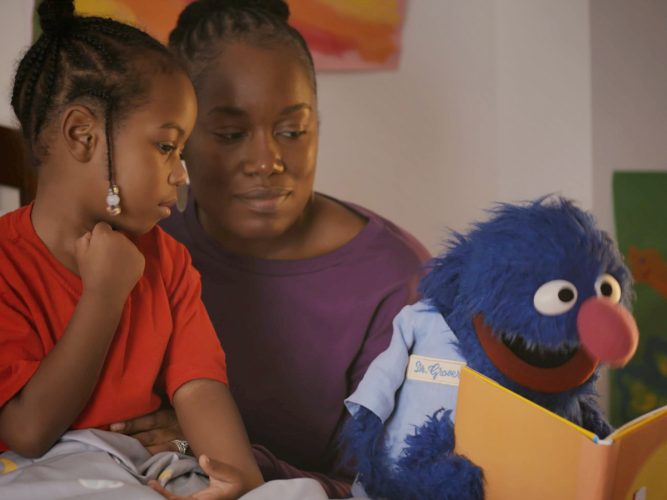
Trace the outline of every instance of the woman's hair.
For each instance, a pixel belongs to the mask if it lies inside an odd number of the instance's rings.
[[[278,45],[286,45],[295,48],[299,58],[306,70],[314,91],[316,91],[316,82],[314,65],[311,53],[302,35],[288,23],[290,12],[287,3],[283,0],[196,0],[187,6],[180,15],[176,26],[169,36],[169,46],[183,61],[188,68],[195,85],[208,65],[222,50],[221,44],[233,42],[245,42],[268,48],[272,48]]]
[[[149,94],[151,74],[184,70],[182,64],[160,43],[141,30],[107,18],[76,16],[73,0],[43,0],[38,9],[42,34],[20,61],[15,78],[11,103],[35,162],[39,162],[48,152],[45,142],[40,140],[40,134],[67,104],[80,101],[90,105],[93,110],[103,115],[105,121],[109,175],[111,181],[112,138],[114,127],[128,110],[140,104]]]

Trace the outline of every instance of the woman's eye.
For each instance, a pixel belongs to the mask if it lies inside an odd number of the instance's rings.
[[[166,154],[165,155],[170,153],[176,149],[176,146],[170,143],[158,143],[158,148],[162,154]]]
[[[308,132],[305,130],[286,130],[284,131],[280,131],[276,134],[278,135],[289,139],[297,139],[302,136],[306,134]]]
[[[595,290],[598,297],[606,298],[615,303],[620,302],[621,296],[621,286],[615,278],[609,274],[605,273],[598,277],[595,283]]]
[[[576,304],[578,295],[577,289],[571,282],[564,280],[552,280],[541,285],[535,293],[533,299],[534,308],[543,315],[552,316],[563,314],[571,309]]]

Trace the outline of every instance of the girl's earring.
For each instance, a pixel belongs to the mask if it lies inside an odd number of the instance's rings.
[[[116,216],[121,213],[119,189],[117,185],[111,183],[108,189],[106,200],[107,206],[106,208],[108,213],[112,216]]]

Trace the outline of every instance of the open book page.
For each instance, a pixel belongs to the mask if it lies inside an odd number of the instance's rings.
[[[456,452],[464,455],[484,470],[487,500],[526,499],[555,500],[585,500],[606,499],[612,482],[606,475],[616,454],[616,447],[596,444],[594,434],[518,395],[468,368],[463,368],[455,416]]]
[[[612,433],[610,434],[608,438],[616,441],[633,432],[640,427],[646,425],[655,425],[650,423],[654,421],[664,420],[667,419],[667,406],[663,406],[638,417],[630,421],[618,428]]]
[[[664,407],[636,419],[625,425],[612,434],[613,446],[618,449],[618,456],[613,473],[614,481],[612,500],[636,500],[667,499],[667,408]]]

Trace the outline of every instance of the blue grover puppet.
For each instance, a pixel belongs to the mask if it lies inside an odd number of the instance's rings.
[[[594,388],[599,362],[621,367],[632,357],[638,342],[637,324],[628,310],[632,296],[630,274],[611,238],[596,227],[592,217],[564,198],[549,197],[521,205],[499,204],[488,221],[476,224],[467,235],[455,234],[444,254],[432,260],[432,268],[421,284],[423,300],[402,310],[394,321],[394,332],[389,348],[372,362],[362,382],[345,404],[352,415],[345,429],[345,443],[358,468],[355,495],[394,500],[424,499],[451,500],[483,499],[483,471],[464,457],[454,452],[454,415],[460,366],[464,363],[501,384],[604,438],[612,430],[597,405]],[[488,410],[489,423],[493,423],[493,407]]]

